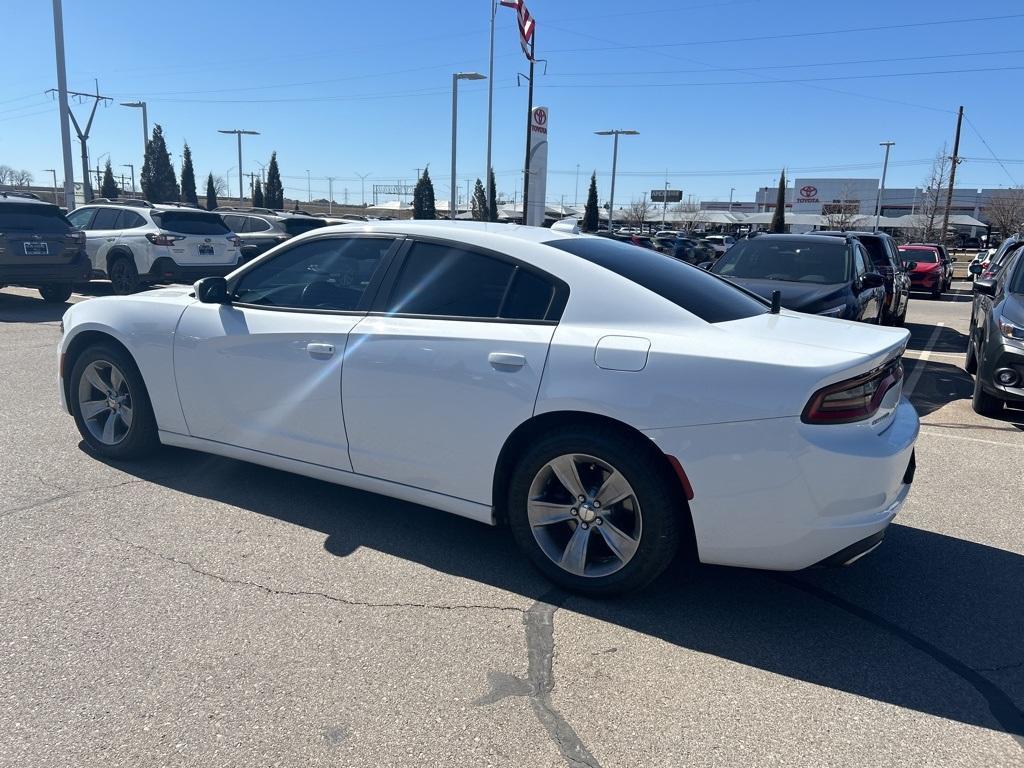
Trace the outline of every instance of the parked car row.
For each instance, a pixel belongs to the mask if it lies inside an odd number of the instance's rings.
[[[1004,251],[1000,266],[986,275],[981,265],[971,265],[971,271],[976,275],[965,370],[974,376],[973,409],[983,416],[998,416],[1006,403],[1024,407],[1024,250],[1020,246],[1024,243],[1018,239],[1015,246]]]

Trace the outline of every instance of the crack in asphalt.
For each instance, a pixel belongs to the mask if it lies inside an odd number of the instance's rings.
[[[17,513],[42,507],[52,503],[92,493],[150,481],[145,479],[138,478],[105,485],[95,486],[74,490],[66,490],[52,481],[47,481],[39,475],[32,474],[46,485],[54,487],[65,492],[39,500],[29,504],[0,511],[0,519]]]
[[[527,645],[528,665],[527,679],[493,671],[488,673],[489,692],[472,703],[477,706],[490,705],[508,697],[527,697],[536,716],[557,746],[561,755],[572,768],[600,768],[598,761],[589,751],[573,728],[558,711],[550,697],[554,686],[553,660],[555,649],[553,616],[566,597],[563,593],[552,591],[541,597],[523,615]]]
[[[166,562],[185,567],[196,574],[225,584],[250,588],[275,596],[320,598],[332,602],[354,607],[415,609],[449,611],[470,610],[484,610],[523,613],[524,609],[516,607],[481,604],[443,604],[400,602],[380,602],[359,601],[313,590],[289,590],[273,588],[256,582],[242,579],[234,579],[200,568],[191,562],[163,554],[149,547],[116,537],[111,537],[116,541],[128,547],[141,551]]]
[[[1003,730],[1015,740],[1020,747],[1024,748],[1024,714],[1007,693],[981,674],[982,670],[973,669],[923,638],[870,610],[855,604],[823,588],[786,576],[777,576],[779,580],[834,606],[889,633],[928,656],[976,690],[985,700],[993,717]]]

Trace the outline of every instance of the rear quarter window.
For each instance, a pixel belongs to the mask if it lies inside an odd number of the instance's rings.
[[[579,237],[548,241],[546,245],[582,258],[617,274],[668,300],[709,323],[716,323],[747,318],[768,312],[767,305],[723,279],[666,255],[647,249],[598,237]]]

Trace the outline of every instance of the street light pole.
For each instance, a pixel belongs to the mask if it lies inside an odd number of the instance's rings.
[[[328,176],[327,179],[329,183],[329,214],[333,214],[333,182],[336,177]]]
[[[452,112],[451,169],[450,208],[449,218],[454,220],[457,212],[457,188],[456,167],[457,145],[457,118],[458,80],[475,80],[486,79],[486,76],[476,72],[460,72],[452,74]]]
[[[310,203],[312,202],[311,195],[311,185],[310,170],[308,169],[306,170],[307,176],[307,202]]]
[[[243,182],[242,157],[242,135],[259,135],[258,131],[238,129],[218,129],[218,132],[225,134],[235,134],[237,138],[238,164],[239,203],[241,205],[243,198],[243,193],[244,189]]]
[[[64,189],[65,207],[69,212],[75,208],[74,184],[70,134],[68,96],[64,44],[62,5],[61,0],[52,0],[55,43],[60,126],[64,172]],[[492,39],[493,37],[493,21],[492,23]]]
[[[488,82],[488,104],[485,177],[484,184],[487,203],[489,212],[495,203],[491,199],[492,194],[490,181],[491,177],[492,133],[493,109],[494,53],[495,21],[497,6],[497,0],[491,0],[490,36]]]
[[[639,135],[639,131],[633,130],[614,129],[612,130],[598,131],[594,134],[603,136],[610,135],[614,136],[613,145],[613,159],[610,194],[609,205],[609,233],[613,232],[614,200],[617,163],[617,157],[618,139],[619,135]]]
[[[885,188],[887,169],[891,147],[894,146],[895,142],[889,141],[878,144],[885,147],[885,152],[881,182],[876,198],[875,215],[875,219],[873,231],[877,233],[879,225],[881,202],[881,198]]]
[[[60,206],[59,199],[57,183],[56,169],[44,169],[44,172],[51,172],[53,175],[54,203],[56,205]]]
[[[148,144],[149,139],[148,126],[147,103],[143,101],[133,102],[121,103],[122,106],[134,108],[141,108],[142,112],[143,126],[143,150],[144,148],[143,158],[145,158],[145,150]]]
[[[731,213],[733,209],[733,199],[735,188],[731,188],[730,191],[729,205],[728,212]]]
[[[131,174],[132,192],[133,196],[136,192],[135,181],[134,165],[130,163],[122,164],[122,167],[129,167]]]

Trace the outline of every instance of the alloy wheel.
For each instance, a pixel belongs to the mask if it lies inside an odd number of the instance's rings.
[[[126,378],[121,370],[110,361],[96,360],[85,368],[78,384],[78,405],[84,423],[93,437],[104,445],[113,446],[124,440],[131,428],[134,412],[131,392]]]
[[[573,575],[592,578],[608,576],[622,569],[632,560],[639,546],[642,533],[642,514],[637,496],[623,474],[603,460],[584,454],[565,454],[549,461],[535,475],[529,491],[527,514],[533,536],[545,555],[560,568]]]

